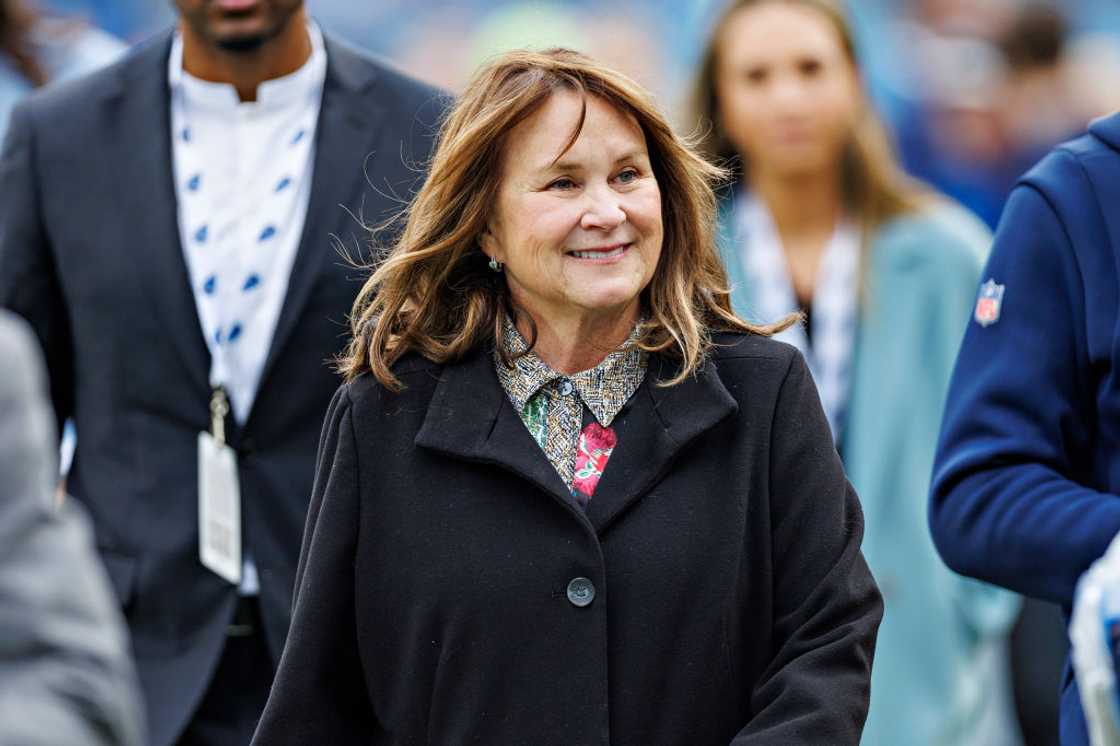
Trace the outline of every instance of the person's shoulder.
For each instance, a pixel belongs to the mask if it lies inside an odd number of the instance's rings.
[[[1098,173],[1108,173],[1112,178],[1120,180],[1120,114],[1114,114],[1093,121],[1085,133],[1056,146],[1022,176],[1019,183],[1032,186],[1052,198],[1067,196],[1075,200],[1084,196],[1093,189],[1091,180],[1086,177],[1086,168],[1091,167]]]
[[[47,85],[26,98],[17,108],[26,110],[35,121],[45,123],[53,127],[73,119],[73,115],[85,113],[95,102],[127,92],[133,78],[147,74],[166,75],[166,64],[170,49],[172,32],[167,29],[130,49],[113,61],[91,70]]]
[[[769,411],[778,400],[788,381],[798,382],[810,376],[807,364],[799,350],[792,345],[764,335],[746,332],[721,332],[713,335],[713,345],[706,363],[713,370],[723,386],[740,406],[759,411]]]
[[[1021,178],[1010,195],[999,230],[1003,243],[1018,243],[1038,235],[1041,229],[1060,226],[1074,249],[1069,256],[1111,251],[1111,242],[1096,240],[1100,235],[1111,232],[1115,220],[1110,209],[1120,192],[1120,113],[1091,122],[1087,133],[1056,146]]]
[[[386,121],[389,138],[402,138],[401,156],[417,173],[424,169],[438,133],[453,100],[450,94],[415,78],[398,69],[391,63],[330,34],[324,33],[328,70],[328,91],[341,92]]]
[[[1060,146],[1075,154],[1087,156],[1100,155],[1107,155],[1115,159],[1120,158],[1120,111],[1106,116],[1100,117],[1090,122],[1086,134]]]
[[[388,60],[356,46],[333,34],[324,32],[329,67],[344,78],[362,79],[371,81],[381,99],[378,103],[390,108],[410,104],[415,108],[428,108],[439,114],[450,105],[452,98],[450,93],[418,79],[401,70]]]
[[[43,61],[52,83],[77,77],[103,67],[124,57],[128,50],[128,45],[106,32],[94,26],[66,19],[47,17],[39,22],[35,30],[36,41],[42,52]]]
[[[992,235],[989,229],[978,217],[947,197],[937,195],[929,198],[926,203],[883,224],[872,237],[872,250],[877,258],[885,259],[895,266],[909,267],[920,265],[923,271],[947,271],[959,270],[970,276],[978,271],[991,245]]]
[[[755,333],[726,331],[713,334],[709,360],[723,379],[744,375],[750,376],[757,381],[758,376],[782,379],[801,357],[800,353],[794,346],[765,335]]]
[[[356,417],[376,414],[384,410],[387,404],[395,407],[402,404],[427,401],[431,397],[443,366],[427,359],[415,352],[408,352],[391,366],[391,370],[403,387],[398,391],[390,390],[370,372],[365,372],[342,384],[340,394],[352,409]]]
[[[789,362],[790,358],[797,353],[796,347],[763,334],[741,331],[720,331],[712,334],[712,347],[709,355],[713,361],[717,362],[741,359],[763,359]]]

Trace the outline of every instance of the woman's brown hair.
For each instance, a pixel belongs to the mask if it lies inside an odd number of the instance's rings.
[[[865,106],[853,129],[843,157],[842,174],[845,205],[857,218],[867,234],[893,218],[922,208],[929,199],[928,190],[905,175],[898,166],[886,130],[869,105]],[[741,157],[727,137],[722,127],[716,83],[720,63],[719,47],[731,18],[744,9],[772,3],[807,7],[820,13],[835,29],[847,59],[858,74],[859,63],[852,30],[841,5],[833,0],[734,0],[726,8],[717,21],[702,56],[699,73],[694,86],[692,106],[695,121],[703,133],[698,142],[699,150],[712,161],[728,166],[741,179],[745,178],[750,165],[741,161]]]
[[[0,0],[0,53],[9,57],[14,63],[17,70],[35,87],[43,86],[48,80],[46,72],[36,58],[31,40],[31,32],[38,14],[20,0]]]
[[[437,363],[457,361],[481,344],[497,341],[502,351],[503,313],[513,312],[504,276],[491,272],[477,240],[486,228],[500,188],[503,146],[511,130],[539,109],[555,91],[574,91],[585,96],[596,96],[632,116],[644,134],[661,195],[664,239],[658,266],[642,297],[645,320],[639,344],[649,352],[666,352],[680,359],[676,377],[661,384],[677,384],[699,368],[712,344],[711,333],[718,330],[771,333],[780,326],[754,326],[733,314],[726,275],[717,252],[715,233],[716,201],[712,187],[727,174],[701,157],[675,133],[653,103],[649,94],[629,79],[574,51],[556,49],[543,52],[515,51],[500,56],[479,71],[442,124],[427,180],[408,208],[400,237],[360,291],[351,316],[353,339],[339,366],[348,380],[368,371],[390,390],[401,388],[390,367],[410,351]],[[568,146],[575,143],[583,123],[582,117]]]

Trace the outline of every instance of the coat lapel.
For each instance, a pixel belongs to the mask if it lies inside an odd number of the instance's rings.
[[[671,376],[676,364],[659,356],[652,357],[647,377],[616,422],[621,437],[590,502],[586,515],[575,506],[569,492],[503,392],[488,353],[478,352],[460,364],[445,365],[428,409],[425,421],[415,440],[415,444],[462,459],[493,464],[521,476],[554,498],[601,535],[631,506],[646,495],[671,467],[677,455],[695,439],[736,412],[739,407],[720,380],[711,362],[694,376],[671,388],[656,387],[656,381]]]
[[[663,356],[653,356],[644,382],[615,422],[619,442],[610,458],[588,507],[588,516],[600,536],[628,509],[646,495],[668,472],[679,453],[705,432],[714,427],[738,410],[738,405],[720,380],[713,363],[709,362],[697,373],[676,386],[660,387],[656,382],[675,376],[676,364]]]
[[[135,249],[133,256],[142,283],[149,293],[151,304],[160,318],[165,335],[178,350],[190,377],[208,397],[210,357],[199,321],[181,244],[178,224],[176,191],[173,180],[170,123],[170,92],[167,77],[167,67],[171,44],[171,33],[165,33],[137,51],[133,63],[122,67],[122,87],[110,102],[108,131],[114,133],[112,162],[119,164],[124,214],[128,215]]]
[[[562,504],[574,514],[583,516],[571,499],[563,482],[527,429],[499,383],[490,354],[480,349],[462,362],[445,366],[430,403],[424,424],[414,440],[416,444],[460,459],[488,463],[503,468],[527,480]]]
[[[354,208],[354,196],[363,193],[359,183],[365,177],[362,164],[373,148],[385,118],[384,109],[370,90],[376,80],[376,70],[369,62],[326,37],[327,68],[318,125],[310,200],[299,247],[292,269],[287,291],[262,374],[261,390],[298,321],[324,264],[330,258],[341,261],[332,246],[332,235],[342,234],[354,217],[347,208]]]

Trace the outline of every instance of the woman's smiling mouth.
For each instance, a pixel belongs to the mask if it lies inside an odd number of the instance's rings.
[[[633,243],[620,243],[614,245],[566,252],[566,256],[572,257],[583,261],[608,262],[622,257],[629,249],[633,247]]]

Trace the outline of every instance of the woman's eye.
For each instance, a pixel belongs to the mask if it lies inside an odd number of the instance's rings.
[[[618,181],[624,184],[632,183],[634,181],[638,179],[639,175],[636,169],[631,168],[623,171],[616,177]]]
[[[567,177],[563,177],[554,181],[549,184],[549,189],[554,189],[567,190],[575,187],[575,182],[571,179]]]
[[[818,75],[822,69],[822,63],[818,60],[810,59],[801,61],[798,66],[802,75],[806,77],[812,77]]]
[[[745,70],[743,76],[746,81],[752,84],[759,84],[764,83],[768,75],[768,71],[764,68],[750,68]]]

